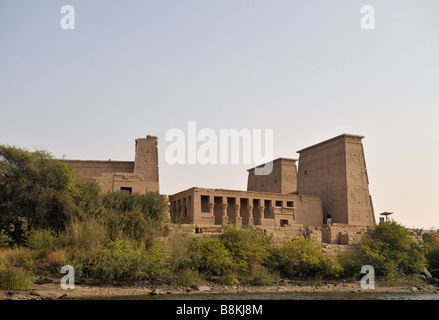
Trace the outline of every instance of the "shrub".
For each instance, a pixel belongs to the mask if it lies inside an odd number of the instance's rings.
[[[80,220],[79,219],[71,223],[67,230],[68,245],[71,250],[79,250],[83,252],[88,255],[92,256],[96,253],[99,248],[107,242],[108,238],[108,233],[107,228],[102,221],[102,219],[97,217],[93,215],[89,215]]]
[[[140,212],[147,218],[158,221],[164,221],[166,218],[166,213],[168,209],[168,204],[160,194],[156,192],[148,192],[144,195],[137,193],[130,194],[130,193],[123,191],[119,191],[115,192],[110,192],[105,194],[103,198],[103,203],[104,207],[114,209],[121,213],[126,213],[136,211]]]
[[[17,247],[13,248],[6,248],[1,250],[0,253],[0,259],[1,263],[0,267],[4,267],[8,268],[9,267],[13,268],[17,267],[21,267],[25,266],[29,253],[30,250],[28,248],[20,247]]]
[[[9,236],[6,234],[5,230],[0,230],[0,249],[8,247],[12,245],[13,243],[13,239]]]
[[[61,267],[67,263],[68,259],[66,251],[63,249],[58,250],[48,251],[42,251],[30,250],[27,255],[25,263],[21,266],[27,270],[35,274],[47,276],[58,276],[60,272]]]
[[[59,233],[52,229],[34,229],[27,233],[26,241],[26,245],[31,249],[39,251],[45,251],[47,252],[62,248],[66,245],[67,241],[67,235],[64,233]]]
[[[359,258],[358,252],[344,252],[339,255],[338,260],[343,270],[343,276],[346,278],[353,278],[357,280],[363,277],[365,275],[360,273],[361,269],[363,265]]]
[[[427,255],[428,263],[430,269],[438,269],[439,267],[439,244],[437,243],[436,243],[431,246],[431,250],[430,251]]]
[[[221,239],[225,247],[231,254],[237,269],[238,274],[242,275],[247,274],[251,274],[261,265],[268,264],[271,256],[272,240],[272,236],[266,234],[260,229],[247,230],[239,229],[232,225],[227,225],[225,228],[224,233]]]
[[[65,265],[69,265],[73,267],[75,272],[75,277],[77,278],[84,277],[90,273],[89,268],[91,262],[96,257],[87,252],[81,251],[83,250],[73,249],[70,253],[68,259],[68,260],[65,264]],[[99,251],[98,249],[97,252]]]
[[[168,257],[168,261],[170,266],[175,273],[178,273],[179,270],[184,270],[190,268],[192,265],[192,253],[191,248],[193,237],[190,233],[182,231],[180,227],[169,234],[168,239],[168,244],[170,251]]]
[[[215,279],[217,283],[221,284],[222,285],[232,285],[237,283],[238,281],[238,277],[236,273],[237,272],[229,272],[225,274],[217,279]]]
[[[194,238],[191,246],[193,267],[204,274],[214,276],[222,276],[232,271],[235,267],[231,253],[227,250],[219,238],[214,237],[210,238]]]
[[[144,243],[136,243],[120,240],[115,241],[111,241],[100,249],[97,255],[86,269],[88,276],[95,280],[103,282],[133,282],[142,280],[146,280],[165,271],[164,255],[161,249],[162,243],[157,240],[150,248],[145,248]]]
[[[380,286],[387,287],[397,286],[399,287],[404,286],[409,287],[407,286],[414,287],[423,287],[427,285],[427,282],[417,277],[413,277],[405,275],[400,272],[396,271],[397,272],[392,272],[386,275],[379,278],[379,282]]]
[[[50,275],[59,274],[61,267],[67,262],[68,258],[65,250],[65,246],[67,242],[67,235],[64,233],[59,233],[51,229],[34,229],[27,233],[26,241],[27,249],[24,253],[24,261],[19,266],[33,273],[43,275]],[[18,252],[21,250],[15,250]]]
[[[315,278],[319,279],[324,278],[337,278],[342,272],[342,267],[333,256],[323,253],[320,246],[312,239],[292,238],[294,239],[284,241],[284,242],[277,253],[278,268],[282,276],[289,278]]]
[[[125,213],[119,212],[114,209],[105,209],[105,213],[102,217],[103,224],[105,225],[109,239],[115,241],[118,239],[122,239],[130,241],[142,241],[149,246],[161,233],[162,226],[157,222],[147,218],[139,211],[130,211]]]
[[[0,270],[0,290],[28,290],[31,288],[33,280],[32,277],[23,271],[18,269],[12,269],[8,270]]]
[[[157,193],[148,193],[144,195],[138,194],[130,194],[124,191],[117,191],[119,192],[108,193],[103,196],[103,208],[101,215],[103,223],[107,226],[108,234],[111,240],[121,239],[130,240],[139,240],[144,241],[147,246],[151,245],[158,236],[162,234],[164,227],[164,223],[167,215],[168,203]]]
[[[103,200],[102,192],[100,186],[94,181],[84,181],[78,177],[75,181],[76,183],[76,188],[71,188],[70,191],[75,203],[79,209],[77,217],[84,218],[85,215],[95,215],[99,214],[102,210],[103,206],[102,204]]]
[[[265,267],[261,265],[256,265],[253,269],[251,274],[241,276],[240,281],[250,285],[263,285],[267,284],[276,283],[279,281],[280,277],[279,273],[277,270],[273,270],[269,268]]]
[[[197,273],[199,272],[189,269],[183,269],[178,272],[179,273],[174,273],[171,281],[171,285],[188,287],[201,284],[203,281],[202,277]]]
[[[423,250],[420,245],[410,238],[409,230],[395,222],[390,220],[377,225],[372,233],[364,238],[360,246],[357,258],[360,265],[370,265],[374,267],[376,275],[381,276],[400,274],[411,274],[420,272],[426,265],[427,261]]]

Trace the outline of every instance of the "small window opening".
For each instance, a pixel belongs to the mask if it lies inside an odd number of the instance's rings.
[[[126,191],[130,193],[131,195],[132,193],[132,187],[121,187],[120,190],[122,191]]]

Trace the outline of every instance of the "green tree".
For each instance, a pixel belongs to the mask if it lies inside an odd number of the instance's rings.
[[[374,267],[376,275],[384,276],[401,273],[404,274],[411,274],[420,272],[426,265],[427,261],[422,247],[410,237],[409,231],[403,226],[394,221],[390,220],[377,225],[371,234],[366,236],[361,243],[357,257],[359,265],[370,265]]]
[[[107,228],[110,239],[114,240],[124,238],[128,240],[136,240],[143,241],[148,245],[152,244],[155,240],[163,231],[167,215],[168,205],[164,198],[159,194],[155,192],[149,192],[145,194],[140,194],[136,193],[132,194],[124,191],[119,191],[104,194],[102,198],[103,209],[99,213]]]
[[[41,150],[31,152],[24,149],[8,146],[0,145],[0,229],[4,229],[16,242],[23,243],[26,226],[34,228],[52,228],[57,231],[64,229],[78,210],[71,193],[77,188],[78,179],[69,166],[53,158],[47,151]]]
[[[146,218],[158,221],[164,221],[166,218],[166,212],[168,208],[168,204],[160,194],[156,192],[148,192],[144,194],[135,193],[131,194],[124,191],[118,191],[116,192],[112,192],[106,193],[103,197],[103,204],[105,208],[114,209],[121,213],[126,213],[136,211],[141,212]]]
[[[428,261],[428,265],[430,269],[438,269],[439,267],[439,233],[433,229],[429,232],[423,234],[424,247],[426,248],[426,256]]]
[[[428,264],[430,269],[439,269],[439,244],[437,243],[433,243],[430,250],[427,254]]]

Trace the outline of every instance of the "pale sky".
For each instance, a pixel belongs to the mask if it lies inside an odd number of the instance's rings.
[[[362,134],[376,221],[382,211],[393,211],[395,220],[408,227],[439,228],[438,196],[439,192],[439,18],[439,2],[435,0],[398,0],[376,1],[338,0],[305,1],[283,0],[170,0],[114,1],[94,0],[50,1],[0,0],[0,143],[35,149],[46,149],[56,156],[71,159],[134,160],[134,139],[151,134],[159,137],[160,183],[161,193],[171,194],[194,186],[245,190],[249,165],[169,165],[163,155],[169,143],[164,138],[167,131],[174,128],[186,131],[188,121],[196,121],[198,129],[272,129],[274,136],[274,157],[298,158],[296,151],[343,133]],[[65,30],[60,27],[62,5],[72,5],[75,10],[75,30]],[[371,5],[375,10],[375,30],[363,30],[360,25],[363,5]]]

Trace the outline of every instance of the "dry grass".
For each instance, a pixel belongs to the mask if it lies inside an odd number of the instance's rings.
[[[33,278],[27,273],[20,269],[2,269],[0,272],[0,290],[29,290],[31,287],[33,282]]]

